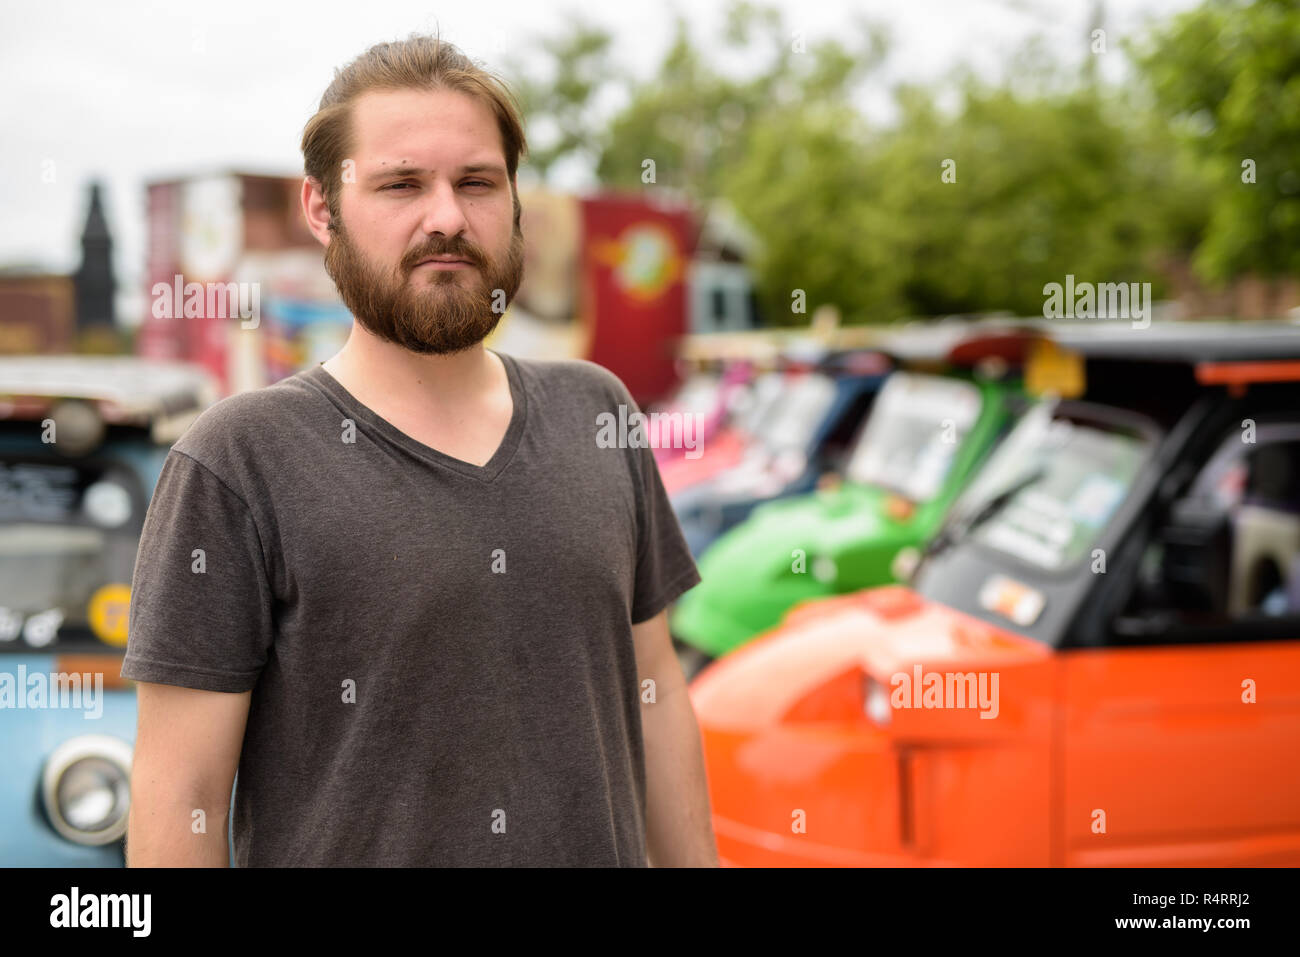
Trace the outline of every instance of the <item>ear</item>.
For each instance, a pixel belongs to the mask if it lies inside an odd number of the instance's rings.
[[[323,246],[328,246],[332,236],[330,229],[331,217],[319,182],[312,177],[305,177],[301,193],[301,202],[303,213],[309,229]]]

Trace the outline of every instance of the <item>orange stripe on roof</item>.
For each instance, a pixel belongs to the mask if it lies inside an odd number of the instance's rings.
[[[1271,382],[1300,381],[1300,361],[1254,361],[1252,362],[1201,362],[1196,365],[1195,373],[1198,383],[1205,385],[1218,385],[1239,386],[1256,383]]]

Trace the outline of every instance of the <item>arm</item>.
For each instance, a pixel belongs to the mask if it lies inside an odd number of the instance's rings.
[[[184,866],[227,867],[229,862],[227,827],[233,781],[237,769],[252,692],[234,693],[213,692],[142,682],[138,684],[138,724],[131,779],[131,798],[127,837],[127,862],[129,867]],[[204,810],[206,833],[194,833],[196,809]]]
[[[655,682],[655,701],[647,702],[643,693],[641,707],[647,781],[647,850],[653,866],[717,866],[717,853],[712,827],[706,778],[698,725],[686,689],[685,678],[673,648],[667,624],[667,611],[661,611],[657,616],[632,626],[640,681],[650,678]]]

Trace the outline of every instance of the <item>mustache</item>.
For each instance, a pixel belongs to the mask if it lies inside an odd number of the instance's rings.
[[[418,249],[410,252],[403,256],[400,266],[403,273],[410,273],[422,260],[438,256],[454,256],[477,266],[482,264],[482,256],[474,246],[461,242],[430,242]]]

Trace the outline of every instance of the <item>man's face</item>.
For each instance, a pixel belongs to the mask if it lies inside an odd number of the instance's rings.
[[[354,102],[351,120],[355,182],[343,182],[339,210],[325,255],[325,266],[351,313],[372,334],[420,354],[459,352],[480,342],[494,329],[523,279],[523,235],[515,222],[512,187],[506,171],[500,130],[489,107],[459,92],[402,90],[366,93]],[[458,266],[425,263],[433,256],[463,260]]]

